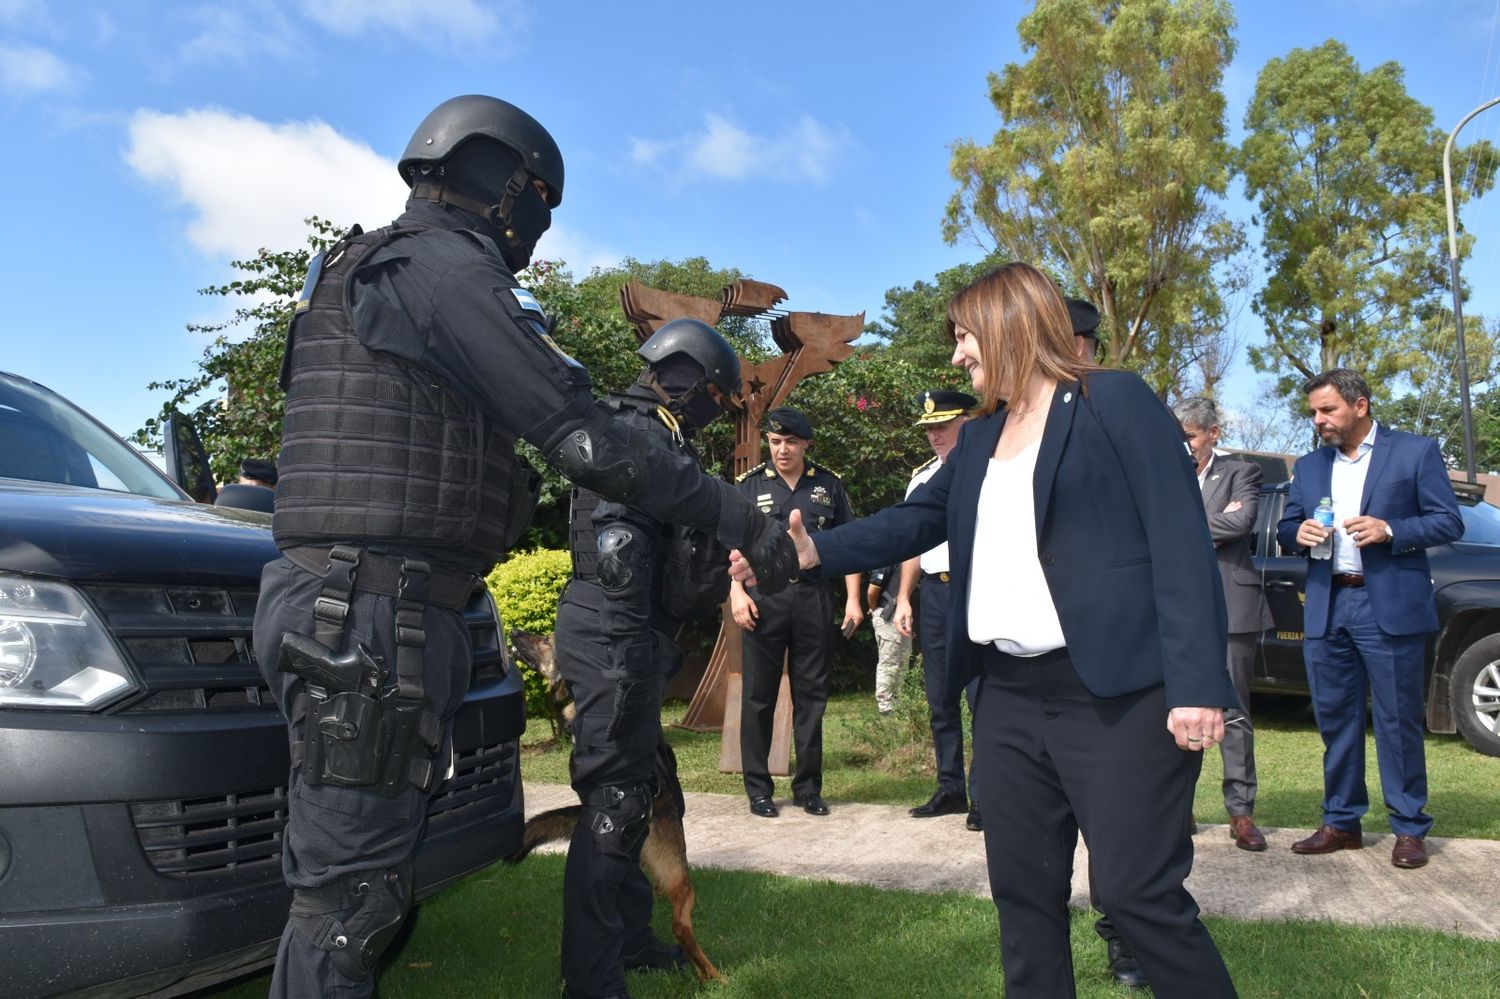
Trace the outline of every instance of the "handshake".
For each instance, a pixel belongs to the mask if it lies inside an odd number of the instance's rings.
[[[783,534],[760,528],[743,547],[733,548],[730,552],[730,576],[745,586],[758,586],[763,594],[777,593],[797,578],[798,572],[816,567],[820,561],[815,545],[802,523],[801,511],[793,510],[790,515],[787,531]],[[758,520],[774,527],[774,522],[762,516]]]

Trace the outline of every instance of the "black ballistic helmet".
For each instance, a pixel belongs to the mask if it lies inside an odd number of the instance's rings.
[[[475,138],[488,138],[516,152],[528,172],[544,181],[549,190],[547,206],[554,209],[561,204],[564,182],[564,166],[562,156],[554,140],[543,126],[523,110],[503,100],[483,95],[468,95],[448,99],[427,115],[415,131],[397,166],[408,187],[414,184],[421,167],[435,165],[449,158],[461,144]]]
[[[681,354],[691,358],[703,371],[707,381],[714,385],[726,398],[737,395],[740,391],[739,360],[734,350],[714,328],[698,320],[686,318],[669,321],[661,327],[637,349],[637,354],[654,367],[671,356]]]

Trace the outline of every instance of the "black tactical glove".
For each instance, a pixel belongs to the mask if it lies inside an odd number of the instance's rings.
[[[799,562],[795,547],[785,529],[779,523],[763,514],[739,493],[729,492],[721,510],[718,538],[729,547],[738,548],[749,562],[754,572],[758,589],[765,595],[777,594],[798,577]]]
[[[757,513],[755,518],[757,522],[741,551],[754,571],[758,590],[765,596],[780,592],[799,577],[799,560],[795,546],[784,528],[775,520]]]
[[[617,674],[612,706],[612,713],[605,734],[607,740],[614,741],[634,730],[651,710],[659,710],[659,684],[650,679],[623,674]]]

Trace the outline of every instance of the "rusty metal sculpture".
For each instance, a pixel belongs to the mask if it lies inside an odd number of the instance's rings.
[[[863,330],[864,316],[782,311],[775,306],[786,299],[785,290],[764,282],[743,279],[723,288],[720,301],[666,292],[631,281],[621,288],[622,307],[641,343],[666,322],[686,316],[714,325],[725,315],[768,320],[774,341],[784,353],[754,366],[740,358],[743,391],[735,417],[734,473],[738,478],[756,464],[761,452],[759,426],[765,413],[779,405],[803,378],[830,371],[854,352],[851,343]],[[726,609],[716,645],[681,726],[697,731],[722,730],[720,771],[740,771],[739,714],[741,691],[741,632]],[[776,775],[789,774],[791,734],[790,684],[784,671],[777,702],[769,769]]]

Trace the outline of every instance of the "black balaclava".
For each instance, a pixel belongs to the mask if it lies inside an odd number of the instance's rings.
[[[719,404],[707,390],[707,379],[699,363],[685,354],[672,354],[644,370],[638,382],[654,389],[660,397],[664,395],[667,407],[679,421],[685,434],[691,434],[706,426],[719,416],[722,411]]]
[[[463,143],[442,165],[444,182],[456,192],[497,208],[504,203],[509,189],[511,193],[508,218],[500,218],[496,211],[486,216],[480,231],[495,242],[507,264],[515,271],[523,270],[529,263],[537,242],[550,225],[551,210],[532,184],[530,174],[521,169],[521,157],[513,150],[497,142],[480,138]]]

